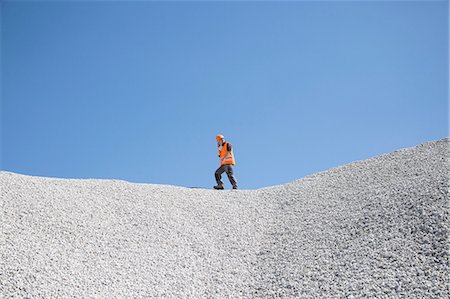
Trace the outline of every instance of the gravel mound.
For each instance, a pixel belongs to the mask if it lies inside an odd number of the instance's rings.
[[[1,198],[0,281],[0,297],[9,298],[276,298],[450,298],[449,245],[450,139],[446,138],[329,170],[283,185],[254,190],[220,191],[135,183],[113,180],[60,179],[28,176],[2,171],[0,175]]]

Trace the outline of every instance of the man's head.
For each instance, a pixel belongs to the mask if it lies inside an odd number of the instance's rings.
[[[219,146],[223,145],[224,141],[224,136],[220,134],[216,136],[216,140]]]

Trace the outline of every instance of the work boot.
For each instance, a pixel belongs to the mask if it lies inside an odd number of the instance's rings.
[[[217,185],[213,187],[215,188],[213,189],[222,190],[224,189],[223,185]]]

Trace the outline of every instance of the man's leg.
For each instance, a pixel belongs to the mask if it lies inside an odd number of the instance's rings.
[[[226,171],[228,178],[233,187],[233,189],[238,189],[237,182],[234,176],[233,165],[225,165],[227,166]]]
[[[217,169],[215,173],[215,177],[217,184],[217,186],[223,186],[223,182],[221,180],[221,176],[226,170],[226,165],[223,165]]]

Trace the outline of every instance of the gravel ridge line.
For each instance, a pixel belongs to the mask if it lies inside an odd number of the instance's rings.
[[[450,292],[450,220],[450,138],[445,138],[327,170],[286,184],[254,190],[219,191],[163,185],[131,183],[119,180],[63,179],[22,175],[4,171],[0,172],[1,235],[0,242],[0,298],[450,298]]]

